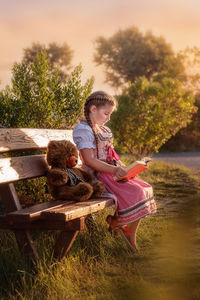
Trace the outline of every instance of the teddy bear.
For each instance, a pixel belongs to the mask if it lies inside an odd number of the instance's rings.
[[[53,198],[57,200],[64,200],[85,201],[92,198],[97,198],[101,196],[104,190],[103,184],[99,181],[93,181],[92,175],[80,168],[76,166],[78,162],[78,151],[75,145],[71,142],[67,140],[62,140],[58,141],[54,140],[48,143],[47,150],[47,160],[49,167],[47,174],[47,180],[49,191]]]

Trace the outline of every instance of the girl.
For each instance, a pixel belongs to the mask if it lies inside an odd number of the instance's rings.
[[[99,180],[104,183],[105,187],[115,201],[115,216],[108,215],[107,222],[110,224],[109,229],[115,231],[119,230],[133,249],[138,250],[136,242],[136,232],[141,218],[156,212],[156,204],[153,195],[152,187],[147,183],[138,178],[132,178],[125,182],[115,182],[113,179],[114,176],[121,177],[126,175],[125,166],[120,162],[119,157],[112,146],[113,138],[111,130],[107,126],[103,125],[110,120],[111,114],[116,107],[116,99],[102,91],[98,91],[91,94],[86,100],[84,107],[84,111],[85,119],[81,120],[79,124],[74,127],[73,134],[73,139],[79,150],[81,159],[83,163],[83,167],[92,174]]]

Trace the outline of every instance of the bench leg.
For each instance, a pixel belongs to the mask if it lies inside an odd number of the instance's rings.
[[[22,254],[23,255],[28,258],[31,258],[32,262],[38,259],[38,255],[36,250],[33,244],[33,242],[29,231],[25,230],[15,230],[17,229],[13,230],[13,231],[15,235],[16,239],[19,249]],[[21,209],[21,206],[13,183],[9,183],[11,184],[4,184],[0,185],[0,192],[1,200],[2,198],[7,213],[19,210]]]
[[[55,244],[54,251],[54,258],[57,259],[62,260],[67,254],[71,247],[79,232],[79,230],[69,231],[64,230],[63,232],[62,230],[58,237]]]
[[[21,230],[14,230],[15,235],[19,249],[22,254],[23,255],[30,260],[37,261],[38,259],[38,254],[35,248],[29,231]]]

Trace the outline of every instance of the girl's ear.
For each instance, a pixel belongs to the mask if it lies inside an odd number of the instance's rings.
[[[92,113],[96,111],[97,107],[95,105],[91,105],[90,109],[90,113],[91,111]]]

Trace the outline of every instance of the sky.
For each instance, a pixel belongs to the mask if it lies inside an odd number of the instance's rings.
[[[14,62],[20,62],[23,55],[23,49],[31,46],[33,42],[39,42],[48,46],[49,43],[54,42],[60,45],[67,43],[74,52],[72,63],[75,66],[81,63],[83,67],[83,73],[82,77],[83,83],[93,75],[95,77],[94,90],[102,89],[108,92],[114,91],[105,81],[104,67],[95,65],[93,57],[95,51],[94,42],[97,37],[102,36],[108,39],[119,30],[123,30],[135,25],[140,31],[144,33],[150,29],[155,36],[163,36],[167,43],[171,44],[175,52],[184,49],[188,46],[195,46],[200,47],[200,0],[70,0],[0,0],[0,35],[1,39],[0,52],[0,88],[2,89],[6,84],[10,84],[11,76],[11,70]]]

